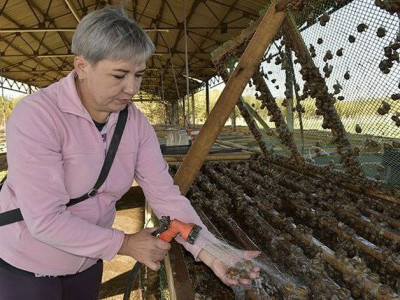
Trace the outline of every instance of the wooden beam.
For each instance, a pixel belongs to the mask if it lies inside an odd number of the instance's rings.
[[[79,24],[80,20],[81,19],[76,10],[73,6],[71,2],[69,1],[71,0],[64,0],[74,17]]]
[[[252,154],[243,152],[240,152],[236,153],[216,154],[207,155],[205,161],[212,161],[231,160],[243,160],[250,159]],[[166,162],[171,163],[179,163],[185,160],[186,155],[165,155],[164,158]]]
[[[221,145],[226,146],[232,148],[237,148],[246,151],[254,153],[260,153],[262,152],[258,149],[252,149],[249,147],[243,146],[243,145],[231,142],[218,139],[217,138],[216,143],[217,143]]]
[[[315,99],[316,107],[322,110],[322,115],[325,121],[329,122],[330,126],[329,127],[336,142],[338,154],[343,162],[343,166],[346,171],[347,172],[354,175],[364,175],[357,156],[352,148],[345,129],[344,126],[336,109],[332,97],[328,92],[328,87],[324,78],[315,64],[301,35],[296,25],[294,18],[292,14],[288,14],[282,25],[282,30],[292,48],[296,54],[298,60],[302,67],[303,68],[308,71],[307,77],[313,77],[312,81],[315,87],[311,88],[311,93],[316,92]]]
[[[223,60],[223,59],[227,54],[232,52],[237,48],[243,44],[256,30],[260,23],[261,18],[258,18],[252,25],[241,32],[235,39],[228,42],[218,49],[213,53],[212,54],[212,60],[214,64],[215,65],[216,65]]]
[[[192,300],[196,299],[194,289],[186,268],[181,246],[174,241],[171,244],[171,248],[169,251],[165,260],[168,285],[170,293],[170,300],[178,300],[180,299],[185,300]]]
[[[285,145],[292,154],[292,158],[298,163],[302,162],[303,159],[297,148],[296,144],[294,140],[292,132],[290,132],[285,121],[281,110],[277,104],[275,99],[272,95],[265,81],[263,76],[259,70],[256,70],[253,75],[252,78],[257,91],[261,93],[262,102],[267,108],[269,112],[274,114],[274,120],[278,135],[282,144]]]
[[[243,99],[240,99],[237,104],[242,116],[245,120],[248,126],[248,127],[256,141],[259,146],[260,151],[262,152],[265,157],[269,157],[273,155],[272,150],[267,144],[259,127],[244,104],[242,100]]]
[[[271,5],[261,21],[259,26],[255,32],[232,75],[227,83],[218,100],[202,128],[194,143],[177,172],[175,178],[175,182],[180,188],[182,195],[186,194],[195,177],[200,169],[217,137],[224,125],[250,78],[258,67],[264,53],[267,47],[273,40],[280,28],[283,21],[287,14],[286,10],[276,12],[275,5]]]
[[[267,157],[272,155],[272,152],[267,148],[269,148],[266,143],[263,137],[264,137],[258,125],[255,121],[249,109],[250,107],[244,100],[242,96],[240,96],[236,104],[242,116],[247,123],[248,127],[259,146],[261,152]],[[221,71],[220,72],[222,78],[226,83],[229,78],[228,70],[226,67],[225,70]]]
[[[271,133],[275,138],[276,136],[276,134],[275,133],[262,118],[257,112],[257,111],[252,108],[249,104],[242,99],[242,101],[245,106],[250,113],[263,127],[266,131],[267,132]]]

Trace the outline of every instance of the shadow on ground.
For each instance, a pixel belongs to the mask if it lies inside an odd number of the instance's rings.
[[[101,292],[99,296],[99,299],[108,299],[111,297],[115,297],[112,299],[116,299],[118,298],[114,298],[119,295],[124,294],[127,284],[127,280],[131,271],[127,271],[127,272],[121,274],[107,281],[102,283],[101,290]],[[138,283],[139,282],[138,277],[136,277],[132,286],[133,291],[138,289],[139,288]],[[122,300],[122,296],[120,296],[121,298]]]
[[[117,211],[134,208],[144,207],[145,201],[145,197],[142,190],[139,186],[135,186],[130,188],[126,194],[117,202],[116,207]]]
[[[145,198],[141,188],[138,186],[134,186],[118,201],[116,206],[117,212],[113,227],[128,233],[133,233],[138,231],[143,228],[144,220],[144,212]],[[104,268],[101,289],[100,287],[99,299],[118,300],[123,299],[123,295],[126,285],[128,276],[135,263],[133,259],[129,257],[117,255],[114,259],[108,262],[104,262]],[[138,278],[135,279],[130,299],[141,299],[138,282]]]

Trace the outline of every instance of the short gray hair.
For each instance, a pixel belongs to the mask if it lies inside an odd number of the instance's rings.
[[[73,36],[71,49],[73,54],[77,55],[81,55],[91,63],[95,64],[101,60],[106,59],[113,59],[132,60],[137,63],[141,63],[146,61],[151,56],[155,49],[154,45],[148,35],[139,26],[135,21],[128,16],[125,10],[122,6],[107,6],[102,9],[94,11],[85,16],[79,23]]]

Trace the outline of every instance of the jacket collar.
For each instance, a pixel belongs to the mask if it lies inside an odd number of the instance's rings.
[[[62,112],[70,113],[87,119],[91,121],[92,119],[90,115],[86,109],[83,105],[81,100],[78,94],[75,82],[75,78],[78,76],[73,69],[67,76],[63,78],[58,82],[57,99],[57,104],[59,108]],[[108,122],[112,124],[117,121],[118,113],[111,113]]]

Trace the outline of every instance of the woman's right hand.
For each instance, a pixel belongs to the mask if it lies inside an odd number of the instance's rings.
[[[151,234],[156,228],[146,228],[134,234],[126,234],[122,245],[118,253],[118,254],[123,255],[127,255],[144,264],[152,270],[157,271],[160,267],[160,262],[165,256],[170,248],[170,244],[156,237]]]

